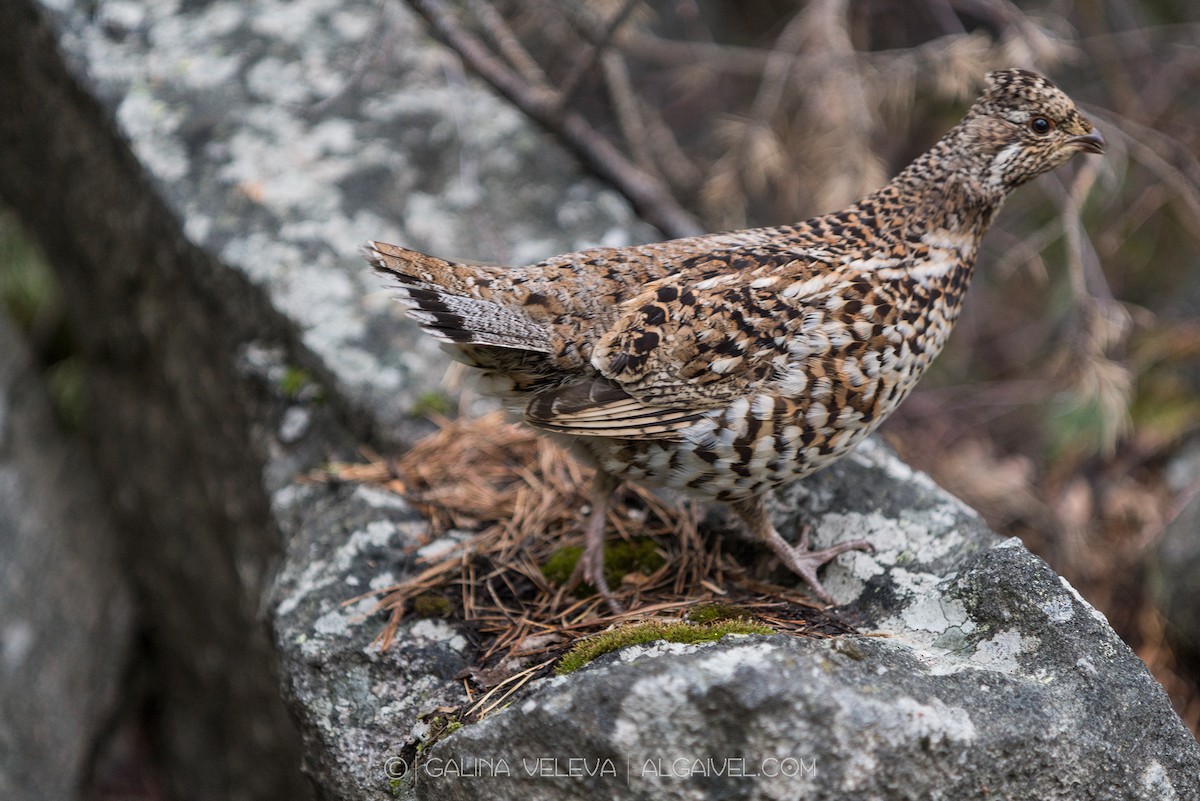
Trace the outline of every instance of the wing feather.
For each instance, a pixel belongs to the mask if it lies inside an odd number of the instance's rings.
[[[535,427],[576,435],[621,438],[680,438],[680,432],[714,410],[759,390],[795,353],[788,347],[791,335],[800,331],[836,285],[834,269],[819,260],[800,260],[794,254],[740,273],[730,257],[718,253],[688,269],[648,284],[642,293],[622,304],[620,318],[596,344],[591,360],[599,375],[538,394],[527,407],[526,420]]]
[[[615,383],[599,375],[591,379],[545,391],[535,396],[527,406],[525,417],[528,423],[536,427],[565,434],[618,438],[676,438],[681,430],[689,426],[702,416],[702,412],[693,407],[650,406],[631,396]]]

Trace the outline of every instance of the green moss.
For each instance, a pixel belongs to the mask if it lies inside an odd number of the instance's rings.
[[[414,417],[427,417],[437,415],[446,416],[453,410],[452,400],[443,393],[432,390],[423,393],[416,398],[410,411],[410,415]]]
[[[569,674],[602,655],[630,645],[641,644],[658,640],[681,643],[694,643],[716,641],[728,634],[772,634],[775,630],[764,624],[742,619],[733,619],[697,624],[680,621],[673,622],[654,620],[623,626],[580,641],[560,659],[555,671],[560,675]]]
[[[688,620],[694,623],[709,623],[722,620],[752,619],[753,615],[743,608],[737,605],[714,602],[695,605],[688,613]]]
[[[87,410],[87,395],[83,361],[78,355],[71,355],[49,366],[46,373],[50,388],[51,396],[59,420],[68,431],[78,431],[83,428]]]
[[[855,661],[861,661],[868,656],[859,645],[852,640],[843,638],[837,638],[832,641],[831,649],[836,652],[842,654]]]
[[[0,209],[0,308],[26,336],[26,341],[37,364],[46,371],[52,403],[60,423],[70,432],[82,429],[86,413],[86,393],[84,369],[66,314],[57,277],[32,240],[14,217]]]
[[[652,574],[666,564],[666,559],[654,541],[648,537],[639,537],[627,541],[623,540],[607,544],[605,551],[605,577],[610,587],[619,586],[624,576],[630,573]],[[557,585],[563,585],[569,580],[583,552],[583,548],[579,546],[567,546],[556,551],[541,567],[543,575],[551,582]],[[575,593],[580,596],[593,594],[596,590],[589,584],[581,584]]]
[[[281,391],[288,399],[295,400],[314,382],[310,373],[305,369],[290,365],[285,368],[283,376],[280,380],[279,387]]]
[[[556,585],[563,585],[569,580],[583,552],[583,548],[579,546],[566,546],[554,552],[541,567],[541,571],[547,580]]]
[[[431,747],[439,741],[454,732],[463,727],[463,723],[458,719],[458,711],[454,710],[447,714],[429,713],[418,718],[429,725],[429,731],[416,748],[417,755],[422,755]]]
[[[627,541],[623,540],[607,545],[605,555],[605,575],[611,587],[619,584],[625,574],[639,572],[645,575],[650,575],[665,565],[666,558],[653,540],[648,537],[639,537]]]
[[[390,794],[394,797],[399,797],[402,787],[402,780],[398,778],[394,778],[389,781],[389,788]]]
[[[412,598],[412,610],[414,615],[423,618],[448,618],[452,613],[453,607],[450,601],[443,596],[432,593],[423,593]]]
[[[61,294],[54,274],[28,235],[15,219],[6,213],[0,212],[0,304],[22,330],[28,333],[51,322],[57,321],[62,315]]]

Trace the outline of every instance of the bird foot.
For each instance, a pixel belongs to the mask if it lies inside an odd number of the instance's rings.
[[[616,600],[607,583],[604,568],[604,534],[608,504],[616,483],[614,479],[602,472],[598,472],[593,484],[592,499],[592,507],[585,525],[585,548],[578,561],[567,584],[568,588],[574,588],[581,580],[592,585],[606,602],[610,610],[616,615],[625,611],[622,605]]]
[[[582,582],[592,585],[604,600],[611,611],[615,614],[620,614],[625,611],[623,606],[615,597],[608,585],[604,568],[604,549],[602,540],[599,547],[593,548],[590,539],[565,586],[572,589]]]
[[[835,605],[836,601],[824,587],[817,577],[817,570],[822,566],[842,553],[853,550],[873,552],[874,548],[867,540],[857,540],[841,543],[822,550],[812,551],[808,549],[811,526],[804,524],[798,545],[794,547],[789,544],[776,532],[771,532],[774,536],[768,538],[768,544],[772,550],[788,568],[805,580],[816,596],[826,603]]]

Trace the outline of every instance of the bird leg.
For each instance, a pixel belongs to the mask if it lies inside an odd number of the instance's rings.
[[[591,491],[590,504],[591,508],[585,524],[585,545],[584,550],[568,582],[568,586],[574,586],[581,580],[592,585],[614,613],[622,613],[624,609],[614,596],[607,584],[604,567],[605,533],[608,506],[612,495],[619,482],[609,474],[597,468]]]
[[[874,551],[874,547],[867,540],[857,540],[841,543],[825,549],[816,551],[808,551],[810,528],[808,524],[803,525],[798,545],[793,547],[781,536],[770,521],[763,498],[758,496],[753,498],[731,504],[732,508],[744,521],[754,536],[764,542],[790,570],[799,575],[822,601],[831,604],[837,603],[817,578],[817,569],[842,553],[852,550]]]

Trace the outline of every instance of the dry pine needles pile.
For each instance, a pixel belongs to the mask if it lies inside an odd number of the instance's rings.
[[[658,624],[688,619],[698,622],[738,618],[784,633],[815,637],[835,635],[849,630],[796,593],[754,580],[721,546],[719,532],[701,532],[695,505],[675,505],[642,488],[630,485],[609,510],[610,540],[606,562],[610,583],[628,612],[614,616],[589,589],[564,586],[582,549],[582,521],[591,472],[554,444],[493,414],[477,419],[438,420],[441,429],[417,444],[400,461],[336,466],[331,478],[375,484],[405,496],[431,521],[427,540],[413,546],[415,550],[445,535],[470,534],[416,564],[416,575],[381,592],[380,608],[392,613],[379,639],[382,648],[389,647],[403,618],[412,614],[452,616],[464,623],[478,651],[473,679],[483,688],[508,682],[518,670],[527,679],[546,674],[556,659],[577,641],[618,624],[650,620]]]

